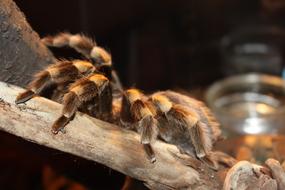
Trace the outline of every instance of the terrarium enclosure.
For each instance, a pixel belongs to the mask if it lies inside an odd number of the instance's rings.
[[[0,0],[0,157],[0,189],[31,189],[58,190],[63,189],[74,190],[97,189],[225,189],[285,189],[284,161],[285,157],[284,140],[285,84],[284,79],[284,31],[285,3],[281,0],[260,0],[248,1],[244,0],[160,1],[96,1],[86,0],[40,1]],[[71,48],[47,47],[41,38],[50,35],[56,35],[61,32],[67,32],[71,34],[83,34],[93,39],[112,55],[112,67],[120,80],[124,89],[137,88],[146,94],[169,89],[194,98],[205,103],[211,110],[220,123],[223,134],[205,158],[181,152],[179,147],[166,143],[162,137],[152,145],[157,160],[152,164],[140,141],[140,135],[134,131],[117,126],[118,122],[105,122],[79,112],[71,120],[67,125],[64,133],[52,134],[50,127],[61,113],[62,105],[47,99],[51,97],[49,88],[41,94],[44,98],[37,96],[23,104],[15,104],[16,99],[33,79],[35,73],[54,63],[56,59],[86,59],[81,53]],[[207,135],[214,139],[212,128]],[[211,116],[207,109],[206,117]],[[205,105],[199,103],[201,110]],[[201,116],[205,116],[193,108]]]

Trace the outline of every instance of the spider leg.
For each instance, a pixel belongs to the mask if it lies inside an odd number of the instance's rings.
[[[123,94],[121,104],[119,115],[119,119],[121,121],[119,122],[121,126],[127,129],[132,129],[136,128],[134,126],[135,121],[130,109],[131,109],[131,104],[128,98],[127,91],[122,93]]]
[[[111,85],[108,85],[102,92],[99,96],[99,101],[98,105],[99,109],[100,117],[101,118],[106,121],[111,121],[112,119],[112,98],[113,100],[112,94],[112,90]]]
[[[62,83],[58,83],[54,89],[50,97],[50,99],[56,102],[61,103],[63,102],[63,98],[64,96],[68,91],[68,87],[70,83],[71,82],[66,82]]]
[[[111,73],[112,79],[114,82],[114,86],[116,90],[117,88],[118,93],[116,94],[121,94],[122,90],[123,92],[123,87],[120,79],[116,71],[114,70],[113,69]]]
[[[144,117],[139,123],[141,130],[141,142],[144,146],[144,149],[150,161],[153,163],[156,161],[156,157],[152,147],[151,145],[156,139],[158,135],[158,131],[155,123],[153,118],[151,117]]]
[[[198,114],[184,106],[182,106],[178,104],[174,104],[170,110],[166,113],[166,117],[169,123],[174,127],[173,131],[176,131],[177,136],[181,138],[185,138],[184,142],[190,140],[191,140],[192,143],[194,147],[196,154],[197,158],[201,158],[205,156],[211,151],[212,147],[212,141],[209,128],[208,128],[206,124],[202,123]]]
[[[207,126],[203,123],[199,121],[197,123],[191,126],[189,126],[189,131],[191,138],[193,144],[197,155],[197,157],[201,158],[207,155],[208,155],[212,148],[212,142],[210,132]]]
[[[65,133],[64,128],[73,118],[74,117],[69,118],[63,115],[59,117],[54,123],[52,127],[52,133],[55,134],[56,134],[61,131],[63,133]]]
[[[105,64],[112,65],[111,56],[104,48],[97,46],[96,42],[90,38],[84,35],[80,34],[72,34],[65,32],[52,36],[49,36],[42,38],[42,42],[46,45],[52,47],[63,47],[68,46],[74,49],[78,52],[85,56],[85,57],[93,60],[99,65]]]
[[[79,98],[76,93],[72,92],[68,92],[64,97],[64,105],[63,109],[62,114],[54,123],[52,127],[52,132],[55,134],[59,133],[58,132],[63,130],[63,129],[73,117],[74,115],[81,103]]]
[[[120,96],[123,91],[123,88],[120,80],[117,73],[112,67],[111,65],[107,63],[108,64],[104,64],[104,63],[102,64],[97,67],[100,72],[104,73],[104,74],[107,78],[112,79],[112,86],[114,87],[114,91],[116,94],[114,95],[113,93],[113,96]]]
[[[153,163],[156,162],[156,157],[152,147],[150,144],[143,144],[144,148],[144,150],[146,153],[148,157],[148,158],[152,164]]]
[[[156,161],[155,153],[154,152],[152,148],[151,144],[154,143],[157,138],[158,134],[157,122],[153,115],[146,105],[142,100],[137,100],[132,104],[131,109],[131,111],[138,122],[137,125],[137,130],[140,132],[141,136],[141,142],[144,146],[145,151],[148,157],[152,163]]]
[[[78,52],[84,55],[85,57],[90,58],[91,58],[90,53],[91,55],[92,48],[95,46],[97,46],[96,42],[84,35],[78,34],[73,35],[69,33],[65,32],[52,36],[47,36],[43,38],[42,37],[42,42],[46,45],[52,47],[63,47],[68,46],[74,49]]]
[[[34,79],[28,86],[28,90],[18,95],[15,102],[18,104],[23,103],[27,101],[32,98],[35,94],[38,94],[44,89],[51,84],[63,84],[63,83],[67,84],[74,81],[79,78],[84,74],[90,72],[94,72],[95,68],[90,62],[77,60],[71,61],[64,60],[62,61],[58,61],[54,64],[39,72],[35,75]]]
[[[123,90],[122,84],[119,77],[118,76],[117,72],[114,69],[112,63],[112,58],[110,54],[105,49],[98,46],[94,46],[90,54],[92,60],[96,63],[97,63],[98,69],[99,70],[103,72],[109,79],[112,79],[113,83],[114,91],[116,92],[120,92],[116,94],[120,94]]]
[[[157,123],[153,116],[149,115],[142,118],[138,123],[138,127],[141,132],[141,143],[144,144],[150,144],[156,140],[158,133],[157,127]]]
[[[64,95],[63,102],[63,106],[62,115],[56,120],[52,126],[52,131],[55,135],[56,134],[63,129],[68,122],[73,118],[77,110],[85,103],[90,101],[95,98],[99,96],[104,92],[106,88],[110,88],[109,85],[109,81],[105,76],[98,74],[93,74],[93,75],[81,79],[71,85],[68,93]]]
[[[35,79],[29,84],[28,90],[27,90],[24,92],[19,94],[16,98],[15,103],[18,104],[23,103],[31,99],[34,95],[39,93],[45,86],[47,86],[51,79],[50,75],[48,71],[44,70],[45,71],[41,71],[35,75]]]
[[[112,81],[114,81],[114,87],[120,91],[122,91],[123,90],[121,82],[116,71],[111,68],[112,66],[112,58],[110,54],[104,48],[97,46],[96,42],[90,38],[84,35],[80,34],[73,34],[75,35],[68,33],[64,32],[53,36],[47,36],[43,38],[42,37],[42,42],[48,46],[53,47],[63,47],[68,46],[74,49],[78,52],[85,56],[86,58],[91,59],[95,62],[96,66],[108,66],[110,70],[108,74],[103,72],[108,78],[112,78]]]
[[[94,117],[99,118],[105,121],[112,122],[114,121],[112,109],[113,107],[112,102],[113,104],[112,89],[110,85],[108,85],[101,93],[90,101],[86,103],[86,105],[81,107],[80,110]]]
[[[163,91],[155,93],[158,95],[162,95],[166,97],[172,102],[175,104],[177,104],[190,108],[199,114],[201,122],[202,120],[207,126],[210,130],[213,142],[217,142],[215,141],[220,140],[223,138],[221,132],[219,123],[209,108],[202,102],[189,96],[188,96],[169,90],[165,91]]]
[[[129,89],[125,91],[124,90],[123,95],[120,116],[121,124],[126,127],[133,128],[139,133],[141,138],[140,140],[143,145],[145,151],[147,155],[151,162],[155,162],[156,158],[155,159],[155,154],[151,146],[152,142],[153,144],[157,138],[158,134],[157,122],[155,118],[155,113],[147,101],[147,97],[137,89]]]

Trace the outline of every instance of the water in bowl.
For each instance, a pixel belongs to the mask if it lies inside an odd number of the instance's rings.
[[[258,134],[277,133],[280,129],[281,125],[284,121],[284,116],[280,114],[280,110],[284,106],[285,102],[284,96],[278,95],[258,93],[259,92],[251,92],[236,92],[222,95],[215,102],[215,107],[224,112],[222,113],[227,113],[226,118],[224,114],[221,119],[226,126],[230,131],[234,131],[243,134]],[[233,124],[233,122],[235,126],[228,126]]]
[[[269,95],[266,95],[253,92],[239,92],[241,93],[236,92],[238,93],[228,94],[223,96],[219,98],[215,101],[215,106],[227,112],[233,116],[242,117],[258,117],[270,114],[277,112],[281,105],[285,103],[280,100],[276,98]]]

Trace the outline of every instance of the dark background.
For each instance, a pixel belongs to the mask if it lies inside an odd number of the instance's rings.
[[[23,11],[34,30],[38,32],[40,36],[65,31],[73,33],[84,33],[95,38],[98,44],[106,48],[112,53],[114,64],[125,87],[134,86],[148,92],[156,90],[170,89],[179,89],[190,90],[203,89],[216,80],[225,76],[222,61],[220,45],[222,38],[241,28],[253,25],[258,26],[277,25],[283,27],[284,23],[284,0],[278,0],[163,0],[144,0],[140,1],[128,0],[107,0],[103,1],[87,0],[64,0],[58,1],[16,0],[17,5]],[[7,134],[1,133],[0,146],[0,189],[48,189],[46,183],[55,183],[62,178],[69,180],[61,187],[48,190],[63,189],[119,189],[123,183],[124,176],[101,165],[37,145],[33,144]],[[53,49],[54,53],[59,56],[76,57],[76,53],[70,50],[63,50]],[[54,180],[47,180],[49,177]]]
[[[32,27],[42,36],[63,31],[68,31],[72,33],[84,33],[94,37],[99,44],[112,52],[114,64],[123,82],[126,87],[135,86],[145,91],[172,88],[190,89],[207,85],[217,79],[223,76],[219,51],[219,44],[222,37],[245,26],[274,24],[283,25],[284,0],[202,0],[198,1],[192,0],[145,0],[141,1],[123,0],[119,1],[113,0],[97,1],[93,0],[32,1],[16,0],[17,4],[24,13]]]

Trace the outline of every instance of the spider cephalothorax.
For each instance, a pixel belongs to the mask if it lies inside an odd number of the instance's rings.
[[[139,90],[132,88],[124,91],[120,89],[120,96],[114,96],[114,88],[120,86],[119,80],[112,69],[112,61],[111,56],[107,51],[100,47],[92,40],[82,35],[74,35],[67,33],[61,33],[57,35],[46,37],[42,40],[46,45],[58,47],[69,46],[73,48],[84,55],[90,61],[76,60],[71,61],[65,60],[59,61],[36,74],[34,79],[29,85],[26,91],[18,95],[15,103],[22,103],[28,100],[40,92],[52,83],[57,85],[57,91],[63,96],[59,102],[63,104],[63,109],[60,117],[56,120],[52,126],[52,132],[55,134],[63,130],[64,126],[73,118],[77,110],[106,121],[118,123],[127,128],[135,130],[141,135],[141,141],[147,154],[152,162],[156,160],[152,145],[158,138],[172,144],[176,145],[182,152],[192,156],[196,156],[201,159],[206,158],[211,154],[212,146],[219,138],[221,134],[218,123],[207,107],[201,102],[189,97],[173,91],[163,91],[154,93],[150,95],[146,95]],[[119,106],[115,106],[114,102],[121,102]]]

